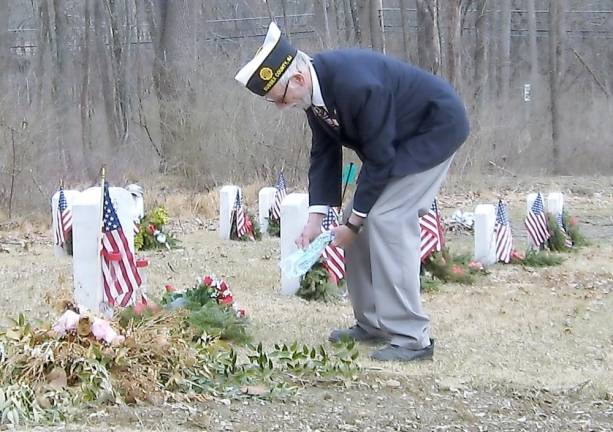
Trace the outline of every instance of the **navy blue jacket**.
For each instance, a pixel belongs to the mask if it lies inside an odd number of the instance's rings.
[[[425,171],[447,160],[469,136],[469,124],[464,106],[452,87],[443,79],[401,61],[369,50],[346,49],[325,52],[315,55],[313,61],[326,107],[340,122],[340,129],[333,129],[313,113],[310,108],[306,111],[312,135],[309,176],[310,205],[324,205],[339,206],[341,198],[342,145],[354,150],[363,162],[354,199],[353,207],[357,212],[368,213],[391,178]]]

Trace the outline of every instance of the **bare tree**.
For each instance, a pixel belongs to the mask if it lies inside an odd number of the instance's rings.
[[[474,91],[473,95],[476,107],[480,110],[483,108],[486,97],[486,88],[488,76],[486,43],[487,35],[487,10],[488,0],[477,0],[475,6],[477,15],[475,25],[476,32],[474,62],[474,74],[473,85]]]
[[[550,30],[549,41],[550,99],[552,141],[552,152],[553,174],[561,174],[560,154],[561,140],[561,84],[564,68],[565,33],[566,31],[565,24],[566,0],[550,0],[549,5],[549,22]]]
[[[441,29],[439,26],[439,32],[441,32],[443,43],[445,47],[445,62],[444,75],[451,83],[455,88],[459,89],[461,84],[461,10],[462,0],[446,0],[445,7],[440,8],[442,19]]]
[[[349,0],[351,16],[352,18],[354,32],[355,38],[355,42],[361,47],[363,43],[362,34],[362,28],[360,22],[360,10],[364,8],[359,6],[358,0]]]
[[[441,56],[441,48],[439,36],[438,19],[438,0],[416,0],[418,25],[418,64],[423,68],[433,73],[438,73],[440,68]]]
[[[0,0],[0,10],[5,11],[0,14],[0,71],[9,71],[8,65],[9,65],[8,59],[9,49],[9,9],[8,0]],[[7,78],[8,74],[5,72],[0,75],[0,101],[6,98]]]
[[[537,37],[536,14],[536,9],[535,0],[527,0],[528,18],[528,29],[530,61],[530,80],[531,90],[533,95],[537,92],[538,68],[538,54]]]
[[[126,66],[128,62],[127,56],[129,44],[129,27],[128,23],[129,11],[121,7],[118,0],[106,0],[106,6],[110,29],[110,36],[111,68],[113,79],[113,99],[115,127],[119,140],[123,143],[127,140],[129,131],[129,110],[128,77],[126,71]],[[120,23],[121,17],[124,17],[124,22]]]
[[[509,94],[511,75],[511,0],[501,2],[501,28],[499,33],[500,41],[500,47],[501,51],[500,55],[501,59],[500,66],[500,81],[499,85],[500,93],[500,103],[507,103],[509,100]]]
[[[409,37],[408,14],[407,12],[408,8],[408,0],[398,0],[400,10],[400,14],[402,33],[402,40],[404,57],[406,61],[411,61],[410,51],[409,46]]]
[[[106,41],[105,23],[102,8],[102,2],[98,1],[94,1],[94,29],[96,52],[98,74],[101,82],[103,102],[105,114],[105,119],[109,142],[112,149],[118,148],[119,144],[119,133],[115,119],[114,92],[114,87],[110,77],[110,70],[108,58],[108,51]]]
[[[190,10],[190,0],[184,0],[169,2],[162,0],[154,0],[149,8],[150,26],[156,35],[153,39],[155,54],[153,74],[154,86],[158,97],[161,137],[160,151],[162,158],[160,162],[160,171],[167,171],[171,167],[170,162],[176,163],[176,148],[189,129],[189,84],[186,78],[186,72],[189,68],[189,60],[184,56],[185,48],[183,38],[183,32],[189,32],[191,27],[186,27],[185,16]]]
[[[367,0],[365,11],[368,15],[369,30],[372,49],[382,52],[384,51],[383,34],[384,29],[382,28],[380,14],[383,14],[381,0]]]
[[[54,52],[53,94],[56,108],[56,136],[58,152],[58,161],[63,172],[66,172],[69,165],[66,160],[71,156],[66,149],[66,143],[69,142],[68,134],[70,129],[68,123],[71,123],[71,117],[68,112],[71,106],[70,95],[67,79],[69,75],[68,66],[70,62],[68,49],[69,43],[67,32],[66,12],[64,0],[53,0],[53,9],[55,37]]]

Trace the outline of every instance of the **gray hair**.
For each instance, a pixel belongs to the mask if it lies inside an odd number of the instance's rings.
[[[309,55],[302,51],[298,50],[294,60],[283,74],[278,81],[278,85],[285,86],[291,77],[301,72],[306,72],[309,68],[312,59]]]

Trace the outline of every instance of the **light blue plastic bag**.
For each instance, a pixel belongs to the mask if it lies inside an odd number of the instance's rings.
[[[299,249],[281,261],[279,265],[284,275],[290,278],[299,278],[308,272],[317,261],[323,252],[325,248],[333,239],[333,234],[329,231],[325,231],[313,240],[306,249]]]

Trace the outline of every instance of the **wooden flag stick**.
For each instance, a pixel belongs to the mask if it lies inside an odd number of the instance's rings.
[[[104,201],[105,177],[105,168],[103,165],[100,171],[100,187],[101,189],[100,204],[98,222],[97,245],[97,266],[98,276],[96,279],[96,293],[102,293],[99,309],[102,313],[103,309],[102,306],[104,303],[104,295],[102,287],[102,272],[101,251],[103,224]]]

